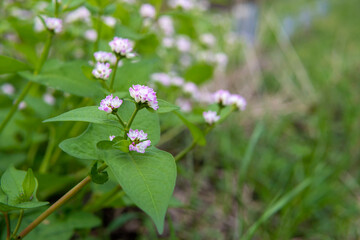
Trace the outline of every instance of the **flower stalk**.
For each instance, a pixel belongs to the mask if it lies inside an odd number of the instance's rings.
[[[119,55],[116,55],[116,61],[113,71],[113,73],[110,84],[110,92],[113,92],[114,91],[113,87],[115,79],[115,76],[118,68],[118,64],[121,58]]]

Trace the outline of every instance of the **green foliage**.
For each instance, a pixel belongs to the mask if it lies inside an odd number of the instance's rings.
[[[29,70],[32,68],[26,64],[17,60],[6,56],[0,55],[0,74],[13,73],[19,72],[20,71]]]
[[[184,117],[180,112],[174,112],[174,114],[178,116],[181,120],[187,127],[190,131],[194,141],[198,143],[198,144],[203,146],[206,145],[206,140],[203,131],[200,129],[195,125]]]
[[[43,69],[40,74],[34,75],[29,72],[20,72],[19,75],[27,80],[35,82],[45,86],[51,87],[58,90],[73,94],[78,96],[89,97],[95,97],[103,95],[105,92],[101,87],[100,83],[95,80],[91,80],[86,77],[83,72],[82,68],[88,64],[83,61],[72,61],[65,63],[53,60],[46,63]]]
[[[213,77],[214,67],[206,63],[199,63],[193,65],[187,69],[184,76],[186,80],[199,84],[201,84],[209,80]]]
[[[175,186],[176,175],[176,168],[175,161],[171,154],[154,148],[151,148],[143,154],[135,152],[125,153],[119,151],[113,152],[107,154],[105,160],[121,186],[134,203],[148,214],[153,220],[160,234],[163,232],[164,224],[164,220],[167,208]]]
[[[92,181],[97,184],[103,184],[107,182],[109,178],[108,175],[109,174],[105,171],[101,171],[99,172],[97,165],[98,165],[98,161],[96,161],[93,165],[90,172],[90,176]]]
[[[38,185],[37,181],[33,174],[31,168],[27,172],[23,171],[17,170],[13,167],[9,167],[4,173],[1,178],[0,201],[0,211],[5,212],[18,209],[24,209],[35,208],[43,206],[47,204],[47,202],[39,202],[36,197],[36,193]]]

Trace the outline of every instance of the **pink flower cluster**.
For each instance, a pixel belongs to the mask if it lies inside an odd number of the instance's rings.
[[[151,141],[149,140],[147,140],[147,133],[144,133],[143,130],[138,131],[137,129],[135,130],[130,129],[128,134],[127,135],[131,141],[131,143],[129,146],[129,151],[136,151],[140,153],[145,153],[146,148],[150,146],[151,145]]]
[[[109,63],[105,63],[97,62],[96,66],[95,67],[92,72],[95,78],[106,80],[108,79],[110,74],[112,71],[112,70]]]
[[[98,108],[100,110],[104,111],[108,113],[112,113],[114,109],[116,109],[120,107],[122,105],[123,101],[124,100],[119,99],[116,95],[115,99],[112,94],[110,95],[108,95],[105,99],[101,100],[100,105]]]
[[[147,103],[149,107],[154,108],[152,109],[157,110],[159,108],[156,94],[153,89],[147,86],[141,85],[133,85],[133,86],[129,88],[130,96],[138,103]]]
[[[133,50],[133,43],[128,39],[127,39],[116,37],[115,36],[113,40],[109,42],[109,46],[111,47],[111,50],[117,54],[118,54],[127,58],[131,58],[135,56],[136,55],[132,52]]]
[[[203,116],[205,120],[205,122],[211,125],[212,124],[218,121],[220,118],[215,111],[206,111],[208,112],[203,112]]]
[[[108,62],[112,64],[114,64],[116,62],[116,58],[113,53],[110,52],[98,51],[94,53],[94,57],[97,62],[99,62],[103,63]]]
[[[45,24],[47,28],[48,29],[55,32],[56,33],[60,33],[62,30],[62,20],[57,18],[46,18],[45,20]]]
[[[214,93],[213,98],[214,98],[214,102],[220,104],[224,106],[233,105],[235,105],[239,110],[244,111],[246,107],[247,103],[245,99],[241,96],[237,94],[230,94],[230,92],[226,90],[218,90],[218,91]]]

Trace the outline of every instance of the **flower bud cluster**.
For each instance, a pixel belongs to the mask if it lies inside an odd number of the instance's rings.
[[[159,108],[156,94],[152,88],[142,85],[134,85],[128,89],[132,98],[134,98],[135,102],[138,103],[145,103],[151,108],[155,110],[156,110]]]
[[[244,111],[246,107],[247,103],[245,99],[241,96],[237,94],[231,94],[229,91],[225,90],[218,90],[218,91],[214,93],[213,97],[214,103],[217,103],[223,106],[235,105],[239,110]]]
[[[110,46],[112,51],[117,55],[122,56],[128,58],[133,58],[135,55],[136,54],[132,52],[133,50],[133,46],[134,44],[128,39],[127,39],[116,37],[115,36],[113,40],[109,42],[109,46]]]
[[[220,118],[215,111],[206,111],[208,112],[203,112],[203,116],[205,120],[205,122],[211,125],[212,124],[213,124],[219,120]]]
[[[48,30],[52,31],[56,33],[60,33],[62,30],[62,20],[58,18],[46,18],[45,20],[45,24]]]
[[[112,94],[110,95],[108,95],[105,99],[101,100],[100,105],[98,108],[100,110],[104,111],[108,113],[112,113],[115,109],[116,110],[122,105],[123,101],[124,100],[119,99],[116,95],[115,99]]]
[[[108,63],[97,62],[94,69],[93,68],[92,74],[93,74],[95,78],[100,79],[107,80],[109,78],[110,74],[112,71],[111,67],[110,69],[110,64]]]
[[[141,153],[145,153],[146,148],[150,146],[151,145],[151,141],[149,140],[147,140],[147,133],[144,133],[143,130],[138,131],[137,129],[135,130],[130,129],[127,135],[129,138],[131,142],[131,143],[129,146],[129,151],[135,151]]]

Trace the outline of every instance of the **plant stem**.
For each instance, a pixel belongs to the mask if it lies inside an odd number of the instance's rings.
[[[24,212],[24,210],[20,210],[20,213],[17,224],[14,231],[13,230],[12,238],[16,238],[16,235],[19,229],[23,218]]]
[[[99,8],[100,8],[98,13],[97,22],[97,37],[94,47],[94,52],[97,52],[99,49],[100,42],[102,29],[102,25],[101,18],[103,13],[103,9],[99,6]],[[99,5],[99,3],[97,4]]]
[[[116,58],[116,62],[114,67],[112,76],[110,84],[110,92],[113,92],[113,87],[115,79],[115,76],[118,68],[118,64],[120,60],[120,56],[117,55]]]
[[[6,226],[7,231],[6,240],[10,240],[10,224],[9,217],[7,212],[2,212],[4,216],[5,220]]]
[[[120,116],[116,113],[113,114],[118,118],[119,123],[125,128],[126,126],[122,119],[121,120]]]
[[[134,120],[136,115],[139,110],[139,107],[137,103],[136,106],[136,107],[131,117],[126,126],[124,133],[124,139],[127,139],[127,133],[129,132],[131,125]]]
[[[181,159],[189,152],[194,148],[196,147],[197,143],[197,141],[193,140],[191,144],[186,148],[175,156],[175,161],[179,161]],[[228,118],[231,113],[236,110],[236,107],[233,107],[229,112],[224,115],[224,117],[214,124],[211,125],[206,128],[204,132],[205,136],[216,126],[222,122],[227,118]],[[222,109],[221,107],[218,112],[219,115]]]
[[[8,123],[16,112],[17,110],[19,105],[28,93],[33,84],[33,82],[28,82],[25,87],[22,91],[20,95],[16,100],[14,104],[12,106],[9,112],[6,116],[2,123],[1,122],[0,129],[0,133],[2,132]]]
[[[39,62],[37,67],[34,72],[34,75],[40,74],[39,73],[44,63],[48,56],[50,48],[54,34],[53,32],[49,31],[49,35],[46,41],[42,54],[41,54]]]
[[[90,181],[91,183],[91,177],[87,176],[79,183],[64,195],[57,201],[46,210],[39,216],[29,225],[19,234],[19,238],[23,238],[29,233],[36,227],[51,214],[56,210],[63,205],[72,197],[88,184]],[[107,168],[107,164],[103,164],[103,165],[99,167],[98,171],[100,172]]]
[[[54,127],[50,126],[50,131],[48,145],[46,150],[45,155],[42,161],[39,169],[39,173],[43,173],[42,174],[47,172],[50,162],[52,152],[55,146],[56,141],[55,136],[56,138],[56,131]]]
[[[22,91],[20,95],[12,106],[9,112],[3,121],[0,126],[0,134],[6,126],[16,112],[20,103],[21,103],[28,93],[34,83],[29,81],[26,85],[25,87]],[[34,75],[37,75],[40,71],[48,55],[52,40],[53,34],[54,33],[50,32],[43,51],[40,58],[39,63],[35,70],[34,71]]]
[[[186,148],[178,154],[175,157],[175,161],[179,161],[181,159],[189,152],[197,145],[197,143],[194,139],[191,144]]]

